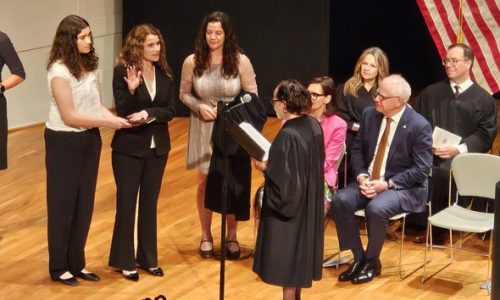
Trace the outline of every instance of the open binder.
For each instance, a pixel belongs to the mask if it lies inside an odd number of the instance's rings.
[[[229,122],[228,127],[229,133],[234,140],[253,158],[259,161],[266,161],[268,158],[269,151],[271,144],[263,135],[250,124],[246,122],[242,122],[238,124],[235,122]]]

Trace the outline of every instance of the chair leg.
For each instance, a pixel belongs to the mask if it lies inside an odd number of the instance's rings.
[[[431,278],[452,264],[453,258],[453,248],[451,244],[450,247],[450,259],[448,263],[428,276],[426,276],[426,265],[428,264],[427,259],[427,245],[428,247],[427,241],[431,240],[430,241],[430,250],[432,254],[432,249],[433,249],[431,229],[429,228],[432,226],[429,222],[428,226],[428,230],[426,240],[426,248],[424,260],[424,274],[422,278],[421,282],[424,283]],[[451,236],[451,229],[450,232],[450,243],[452,243]]]

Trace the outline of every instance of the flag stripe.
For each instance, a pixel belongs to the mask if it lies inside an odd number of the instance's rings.
[[[445,44],[439,32],[435,23],[435,21],[432,16],[437,14],[435,12],[434,14],[430,12],[430,7],[426,5],[425,0],[417,0],[417,3],[419,6],[425,21],[427,24],[430,34],[434,41],[438,51],[438,52],[441,58],[442,54],[446,52],[446,49],[444,45]],[[435,7],[431,7],[433,9],[435,9]]]
[[[498,90],[498,85],[495,84],[495,81],[491,73],[490,69],[486,63],[485,53],[481,50],[482,48],[478,40],[470,28],[469,23],[466,18],[463,23],[463,31],[465,36],[469,42],[469,46],[474,50],[474,54],[476,58],[476,63],[481,70],[485,80],[488,85],[490,90]],[[459,11],[459,5],[457,5],[452,8],[458,19]],[[479,74],[476,69],[473,69],[473,73],[475,77],[477,77]],[[476,81],[480,82],[483,81],[478,79],[480,78],[476,78]],[[458,4],[458,0],[452,0]],[[480,38],[483,38],[482,34]]]
[[[496,25],[497,31],[498,29],[498,24],[500,24],[500,7],[499,9],[500,4],[496,1],[492,0],[486,0],[486,3],[490,12],[491,12],[492,17],[495,19]]]
[[[469,8],[472,14],[472,18],[467,21],[473,34],[480,45],[484,61],[479,58],[477,60],[482,62],[481,67],[482,72],[485,74],[486,80],[489,85],[491,90],[499,90],[499,85],[495,78],[498,78],[498,71],[500,64],[500,55],[494,35],[484,19],[492,16],[485,7],[479,7],[475,1],[467,0]],[[497,70],[497,74],[495,74],[495,70]]]

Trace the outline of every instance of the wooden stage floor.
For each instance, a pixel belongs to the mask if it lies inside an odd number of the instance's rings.
[[[197,253],[200,240],[200,233],[195,202],[197,172],[185,170],[185,159],[188,123],[188,118],[176,118],[169,124],[173,147],[168,161],[159,202],[158,223],[158,238],[159,262],[165,273],[165,277],[159,278],[140,272],[140,280],[136,283],[123,279],[121,275],[107,265],[115,211],[115,189],[110,160],[110,143],[113,131],[108,129],[102,130],[103,146],[94,213],[86,249],[87,268],[99,274],[102,279],[99,283],[83,282],[77,287],[69,287],[51,281],[48,272],[48,258],[46,236],[45,172],[44,159],[43,124],[9,133],[9,169],[0,173],[0,299],[142,299],[163,294],[170,300],[181,299],[219,299],[219,262],[215,259],[201,259]],[[337,275],[347,267],[324,269],[322,280],[314,283],[312,288],[303,290],[303,299],[489,299],[488,293],[478,288],[485,278],[487,262],[485,257],[465,252],[456,252],[456,263],[422,286],[420,270],[401,282],[397,273],[399,243],[386,240],[381,257],[383,267],[381,276],[370,283],[357,286],[346,283],[337,282]],[[238,233],[244,259],[226,262],[225,299],[281,299],[281,288],[263,283],[251,270],[253,260],[250,255],[254,242],[254,217],[250,221],[240,223]],[[413,236],[407,234],[404,253],[404,269],[409,269],[423,261],[423,246],[411,243]],[[325,233],[325,257],[335,252],[337,241],[334,227],[330,223]],[[465,240],[466,245],[487,252],[488,241],[483,241],[474,235]],[[279,126],[279,121],[270,117],[263,132],[269,139],[273,139]],[[447,260],[446,251],[434,250],[433,269],[445,264]],[[220,215],[214,215],[213,230],[214,237],[220,237]],[[263,181],[262,174],[254,172],[252,190],[256,189]],[[215,241],[216,251],[220,248],[220,241]]]

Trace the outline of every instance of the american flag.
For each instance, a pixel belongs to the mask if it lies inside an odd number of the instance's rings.
[[[500,54],[499,50],[500,32],[499,26],[500,22],[500,10],[499,8],[500,0],[417,0],[418,5],[439,53],[441,57],[445,57],[446,49],[450,44],[457,42],[461,42],[468,45],[473,49],[476,59],[476,61],[472,69],[472,76],[475,81],[492,94],[496,93],[500,91],[500,74],[499,70],[500,64]]]

